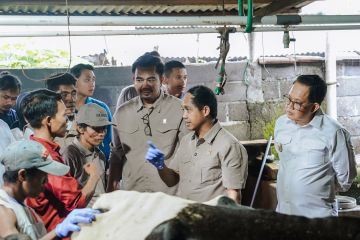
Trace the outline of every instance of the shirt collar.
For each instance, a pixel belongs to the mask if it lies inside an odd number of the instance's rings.
[[[310,122],[309,125],[311,125],[319,129],[320,129],[323,121],[324,114],[321,108],[319,108],[316,112],[313,118]]]
[[[221,129],[222,128],[218,120],[216,120],[216,122],[209,131],[205,134],[204,139],[208,144],[211,144],[218,133]],[[198,138],[196,135],[195,131],[192,137],[192,140],[194,140]]]
[[[153,104],[151,108],[158,109],[159,114],[161,109],[160,106],[161,102],[165,95],[163,91],[164,90],[160,90],[160,95]],[[137,98],[137,112],[138,112],[145,108],[141,99],[139,95]]]
[[[88,149],[83,146],[80,142],[78,138],[76,138],[78,137],[74,138],[73,142],[74,144],[80,151],[84,156],[92,155],[93,152],[92,152]]]
[[[85,100],[85,104],[87,104],[92,103],[92,98],[91,97],[87,97]]]
[[[45,139],[36,137],[33,135],[31,135],[30,138],[32,140],[34,140],[44,145],[46,149],[53,151],[51,152],[56,152],[58,153],[60,149],[60,145],[52,141],[49,141]]]
[[[324,114],[321,108],[318,108],[320,109],[316,111],[314,116],[312,120],[307,124],[302,127],[308,126],[310,125],[320,129],[322,124]],[[300,126],[286,116],[286,123],[289,124],[294,124],[298,126]]]

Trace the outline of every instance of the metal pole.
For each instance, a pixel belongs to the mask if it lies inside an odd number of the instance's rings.
[[[327,114],[329,115],[336,120],[337,118],[337,88],[336,67],[336,53],[333,44],[331,33],[328,32],[326,35],[326,45],[325,60],[326,70],[325,77],[327,85],[327,89],[326,102],[327,103],[326,110]]]
[[[188,28],[158,28],[148,29],[126,30],[113,30],[75,31],[71,31],[71,36],[107,36],[130,35],[150,35],[173,34],[186,34],[209,33],[218,33],[217,28],[203,27],[190,27]],[[331,30],[360,30],[360,25],[336,26],[338,25],[328,25],[326,26],[290,26],[286,28],[280,26],[276,27],[256,27],[255,25],[253,32],[275,32],[279,31],[282,32],[286,29],[290,31],[308,31]],[[18,31],[8,32],[0,32],[0,37],[55,37],[68,36],[68,31],[30,31],[22,32]],[[236,28],[236,32],[244,32],[244,28]]]
[[[257,192],[260,182],[261,178],[264,168],[266,161],[268,157],[268,155],[272,142],[272,136],[270,136],[266,149],[263,159],[262,163],[257,180],[254,191],[251,202],[250,207],[252,207],[254,203]]]
[[[246,16],[140,16],[70,16],[70,24],[73,26],[150,26],[174,26],[197,25],[246,25],[248,22]],[[265,16],[260,19],[260,23],[264,25],[277,25],[280,19],[294,19],[294,21],[301,21],[297,24],[343,24],[360,23],[360,15],[288,15],[280,15],[278,16]],[[67,20],[66,16],[24,16],[0,15],[0,25],[11,26],[67,26]]]
[[[266,16],[262,17],[260,21],[262,24],[271,25],[276,25],[283,21],[285,17],[290,23],[292,19],[293,20],[296,21],[300,20],[300,24],[344,24],[359,23],[360,21],[360,15],[277,15],[273,16]]]

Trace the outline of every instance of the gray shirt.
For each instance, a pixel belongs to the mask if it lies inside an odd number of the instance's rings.
[[[296,124],[284,115],[277,120],[275,130],[275,145],[280,157],[280,163],[277,180],[277,196],[278,200],[277,211],[281,213],[293,215],[300,215],[308,217],[316,217],[337,216],[337,208],[335,200],[335,194],[337,190],[344,191],[349,189],[356,175],[356,166],[353,148],[350,139],[350,134],[336,121],[319,110],[309,124],[302,126]]]
[[[226,189],[240,189],[244,188],[247,176],[248,164],[247,157],[247,153],[245,149],[233,135],[220,126],[218,121],[203,138],[199,139],[193,132],[188,134],[182,139],[178,150],[174,159],[168,167],[179,173],[180,178],[179,187],[177,195],[183,198],[201,202],[207,201],[212,199],[219,195],[226,195]]]
[[[116,165],[116,167],[122,168],[122,184],[121,189],[126,190],[134,190],[142,192],[164,192],[170,194],[175,194],[176,190],[176,186],[171,188],[167,187],[165,183],[161,180],[157,171],[145,158],[148,147],[147,141],[151,141],[160,149],[164,152],[166,157],[165,161],[167,165],[171,162],[175,151],[182,137],[187,131],[184,126],[182,116],[181,101],[175,97],[162,93],[151,108],[145,108],[139,96],[134,98],[120,106],[117,110],[114,115],[113,121],[116,125],[113,131],[113,140],[110,160],[112,166]]]
[[[84,167],[85,163],[94,162],[97,166],[98,164],[97,168],[100,172],[100,178],[95,189],[94,194],[87,207],[91,207],[100,195],[101,194],[105,193],[105,176],[106,178],[105,169],[105,160],[106,162],[105,156],[100,149],[96,147],[93,152],[87,149],[79,142],[78,138],[74,138],[73,143],[65,147],[64,151],[62,156],[66,164],[70,166],[70,175],[75,178],[76,178],[80,186],[84,187],[89,179],[89,175],[85,172]]]

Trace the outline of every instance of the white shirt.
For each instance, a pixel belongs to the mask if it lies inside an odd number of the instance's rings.
[[[0,205],[1,205],[7,208],[12,209],[15,214],[17,220],[16,227],[21,234],[25,234],[29,236],[32,240],[36,240],[44,236],[47,232],[44,224],[41,219],[34,210],[26,206],[25,204],[17,202],[16,200],[12,198],[2,189],[0,189]]]
[[[0,154],[2,154],[6,147],[11,143],[15,141],[15,139],[7,123],[0,119]],[[4,166],[0,163],[0,187],[2,187],[3,183],[3,175],[5,170]]]
[[[277,197],[278,199],[277,212],[292,215],[298,215],[312,218],[316,217],[337,216],[337,207],[335,199],[336,190],[345,191],[349,189],[356,175],[356,165],[354,153],[350,138],[350,134],[336,121],[319,110],[310,123],[304,126],[298,125],[284,115],[277,120],[275,130],[275,145],[280,157],[280,163],[277,181]]]

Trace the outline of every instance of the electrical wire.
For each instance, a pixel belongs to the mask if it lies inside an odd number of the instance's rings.
[[[294,38],[293,44],[293,48],[294,64],[294,68],[295,76],[298,76],[299,75],[297,71],[297,64],[296,49],[296,42],[295,38],[294,33],[295,32],[291,31],[292,37],[293,40]]]
[[[265,55],[264,51],[265,53],[264,44],[264,40],[263,33],[264,35],[263,31],[261,34],[262,38],[262,51],[263,65],[265,70],[270,76],[271,78],[272,76],[271,74],[266,67],[265,59]]]
[[[68,38],[69,54],[69,62],[66,70],[62,75],[58,76],[57,75],[56,78],[60,77],[70,72],[70,69],[72,61],[72,48],[71,39],[70,22],[70,18],[69,9],[68,0],[65,0],[66,9],[67,25]],[[32,81],[38,82],[42,82],[50,79],[54,79],[55,77],[48,77],[38,80],[40,79],[36,79],[29,77],[25,72],[23,64],[21,67],[23,76],[28,79]]]

